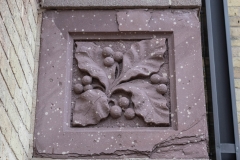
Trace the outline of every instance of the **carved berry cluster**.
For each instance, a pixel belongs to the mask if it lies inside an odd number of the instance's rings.
[[[102,55],[105,59],[103,61],[105,66],[110,67],[114,64],[114,61],[119,62],[121,62],[123,57],[123,53],[121,52],[115,52],[111,49],[113,48],[108,47],[104,47],[106,48],[103,48]]]
[[[161,77],[161,76],[157,74],[153,74],[150,78],[152,84],[159,84],[156,89],[157,89],[158,93],[165,95],[163,94],[167,93],[167,88],[166,84],[168,83],[168,78],[166,77]]]
[[[80,83],[76,84],[73,89],[76,94],[80,94],[84,91],[86,91],[94,88],[93,87],[91,84],[92,82],[92,77],[91,77],[87,75],[83,77],[82,80],[82,84]]]

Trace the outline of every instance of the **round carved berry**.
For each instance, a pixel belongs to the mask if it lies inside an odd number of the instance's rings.
[[[123,108],[127,108],[129,105],[129,99],[125,97],[121,97],[118,102],[119,106]]]
[[[76,94],[81,94],[83,92],[83,88],[82,84],[75,84],[73,89]]]
[[[82,79],[82,84],[84,85],[88,85],[92,83],[92,77],[88,76],[84,76]]]
[[[93,89],[92,85],[89,84],[89,85],[84,86],[83,90],[84,88],[84,92],[85,91]]]
[[[113,55],[114,60],[117,62],[121,62],[123,58],[123,53],[121,52],[115,52]]]
[[[104,59],[104,65],[108,67],[112,66],[114,63],[114,59],[112,57],[108,57]]]
[[[156,74],[153,74],[150,78],[152,84],[156,84],[160,83],[160,79],[161,79],[160,75]]]
[[[166,77],[161,77],[160,79],[160,83],[165,84],[169,83],[168,82],[168,78]]]
[[[111,107],[110,112],[111,117],[115,119],[121,117],[122,111],[122,110],[119,106],[115,105]]]
[[[167,93],[167,86],[164,84],[159,84],[161,85],[157,86],[157,92],[161,93],[159,94],[163,94]]]
[[[114,51],[113,52],[112,48],[108,47],[104,47],[106,48],[103,48],[102,55],[104,57],[109,57],[113,55]]]
[[[124,115],[126,119],[130,120],[134,118],[135,116],[135,112],[132,108],[128,108],[125,112]]]

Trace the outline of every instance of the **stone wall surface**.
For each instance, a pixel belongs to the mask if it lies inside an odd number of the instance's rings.
[[[38,13],[36,0],[0,0],[0,89],[0,159],[3,160],[7,159],[12,160],[16,159],[21,160],[31,159],[32,153],[33,126],[34,122],[32,120],[35,114],[36,90],[36,85],[38,62],[39,40],[39,33],[41,21],[41,14]],[[232,48],[233,56],[233,62],[235,83],[237,103],[238,113],[238,121],[240,125],[240,0],[228,0]]]
[[[33,137],[31,124],[33,124],[32,117],[34,113],[35,92],[36,92],[35,85],[37,62],[38,45],[39,39],[37,35],[38,25],[40,19],[38,13],[36,0],[0,0],[0,159],[3,160],[26,160],[31,158],[32,146],[31,146]]]
[[[238,123],[240,127],[240,1],[238,0],[228,0],[229,12],[230,29],[231,35],[232,50],[233,58],[234,75],[235,83],[235,88],[237,104],[238,119]],[[240,128],[239,126],[239,130],[240,132]]]

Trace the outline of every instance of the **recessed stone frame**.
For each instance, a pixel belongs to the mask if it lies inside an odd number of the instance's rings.
[[[201,38],[200,25],[198,17],[198,10],[192,9],[187,10],[93,10],[59,11],[46,11],[43,16],[42,32],[41,37],[41,47],[38,83],[38,93],[36,113],[36,120],[34,138],[34,157],[68,158],[138,158],[208,158],[208,136],[206,116],[201,49]],[[72,127],[70,122],[71,116],[72,63],[75,42],[83,40],[92,41],[97,39],[114,40],[124,39],[143,40],[150,39],[155,37],[166,38],[168,43],[168,50],[172,63],[170,66],[171,109],[170,111],[171,123],[168,127],[164,127],[104,128],[85,127],[77,128]],[[130,22],[134,19],[134,23]]]
[[[177,118],[173,115],[171,119],[170,113],[176,109],[175,80],[167,75],[174,75],[174,53],[168,48],[173,48],[173,37],[172,33],[160,32],[141,32],[118,32],[102,33],[96,32],[74,33],[70,34],[73,42],[75,39],[75,48],[74,52],[70,58],[75,60],[72,71],[72,87],[71,98],[72,108],[67,107],[72,110],[73,118],[67,118],[72,120],[72,127],[105,128],[117,128],[122,127],[127,128],[136,127],[136,129],[140,127],[176,127]],[[106,54],[102,48],[108,47],[117,49],[114,55],[117,51],[123,51],[123,60],[116,61],[110,66],[105,66],[103,61],[109,57],[115,58],[115,56],[105,56],[101,54]],[[84,84],[84,77],[95,77],[95,83],[88,84]],[[126,106],[119,104],[120,98],[119,95],[124,99],[131,102]],[[119,106],[117,112],[123,112],[119,117],[111,111],[115,111],[113,106]],[[130,112],[134,109],[136,113],[133,118],[124,115]],[[163,93],[158,89],[167,86],[167,93]],[[114,89],[110,89],[118,79],[118,82]],[[129,69],[130,61],[136,62]],[[88,87],[93,87],[93,90],[88,91]],[[116,69],[119,71],[117,76],[115,73]],[[107,101],[113,105],[106,105]],[[107,84],[109,91],[105,90]],[[127,70],[125,75],[123,69]],[[89,76],[89,71],[92,73]],[[88,70],[87,74],[85,70]]]

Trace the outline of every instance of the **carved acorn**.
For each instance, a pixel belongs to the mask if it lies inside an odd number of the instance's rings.
[[[113,55],[114,54],[114,50],[113,52],[112,48],[108,47],[104,47],[106,48],[103,48],[102,55],[104,57],[109,57]]]
[[[167,93],[167,86],[165,84],[161,84],[157,86],[157,92],[160,92],[158,93],[163,94]]]
[[[108,57],[104,59],[104,65],[108,67],[112,66],[114,63],[114,59],[112,57]]]
[[[84,85],[88,85],[92,83],[92,77],[88,76],[84,76],[82,79],[82,84]]]
[[[130,102],[129,103],[129,99],[125,97],[121,97],[118,102],[119,106],[123,108],[127,108],[128,107]]]
[[[121,117],[122,111],[122,110],[119,106],[115,105],[113,106],[112,106],[110,110],[110,114],[112,118],[116,119],[120,117]]]
[[[125,112],[124,115],[126,119],[130,120],[134,118],[135,116],[135,112],[132,108],[128,108]]]

